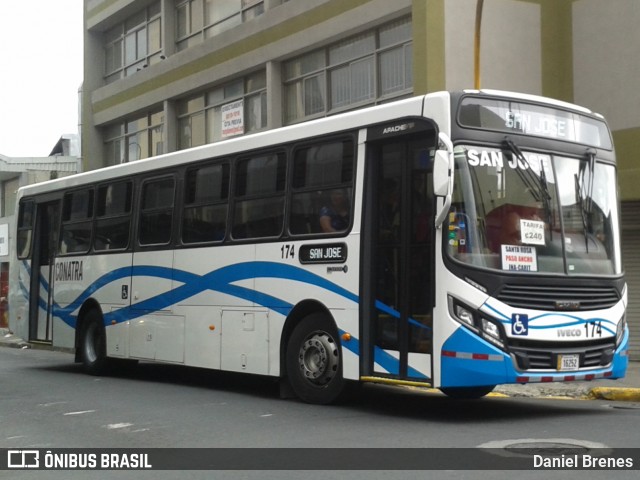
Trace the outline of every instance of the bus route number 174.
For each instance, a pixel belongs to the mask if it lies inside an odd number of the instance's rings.
[[[281,246],[281,258],[284,259],[294,259],[295,257],[295,245],[291,244],[286,244]]]

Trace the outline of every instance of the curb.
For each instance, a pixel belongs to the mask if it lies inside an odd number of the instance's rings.
[[[27,349],[31,347],[27,342],[20,338],[15,336],[10,333],[0,336],[0,346],[12,348]]]
[[[590,390],[588,397],[589,399],[602,400],[636,402],[640,402],[640,388],[610,387],[597,387]]]

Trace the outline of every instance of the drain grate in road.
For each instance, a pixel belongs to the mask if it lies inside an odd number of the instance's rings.
[[[533,440],[508,444],[503,447],[505,450],[513,453],[534,452],[541,455],[569,455],[586,453],[592,450],[590,448],[580,444],[555,441],[551,441]]]
[[[605,455],[610,451],[610,447],[604,444],[576,439],[554,438],[541,439],[531,438],[526,439],[510,439],[487,442],[477,446],[483,448],[490,449],[492,453],[501,456],[510,456],[514,457],[523,456],[529,457],[533,454],[547,456],[553,456],[590,454]]]
[[[610,404],[612,405],[607,405],[604,407],[608,408],[626,410],[640,410],[640,404]]]

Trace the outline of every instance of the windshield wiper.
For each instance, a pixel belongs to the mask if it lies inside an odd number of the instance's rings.
[[[588,162],[580,164],[579,173],[575,174],[575,188],[582,219],[583,229],[583,233],[585,240],[585,247],[586,253],[589,253],[588,244],[588,236],[592,229],[591,223],[592,219],[594,178],[596,150],[589,148],[587,151]],[[586,169],[588,165],[588,181],[585,181]]]
[[[545,222],[551,227],[551,208],[550,204],[551,196],[549,192],[544,166],[540,162],[540,176],[538,177],[532,169],[530,164],[517,144],[511,138],[507,136],[504,141],[508,148],[525,167],[523,170],[516,168],[515,170],[534,198],[536,202],[541,202],[544,210]]]

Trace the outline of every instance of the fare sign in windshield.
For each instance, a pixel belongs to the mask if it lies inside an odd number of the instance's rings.
[[[607,126],[603,121],[577,113],[559,109],[544,105],[538,105],[507,100],[470,97],[464,97],[460,105],[458,119],[461,126],[537,136],[581,143],[586,145],[608,149],[612,148],[611,138]]]

